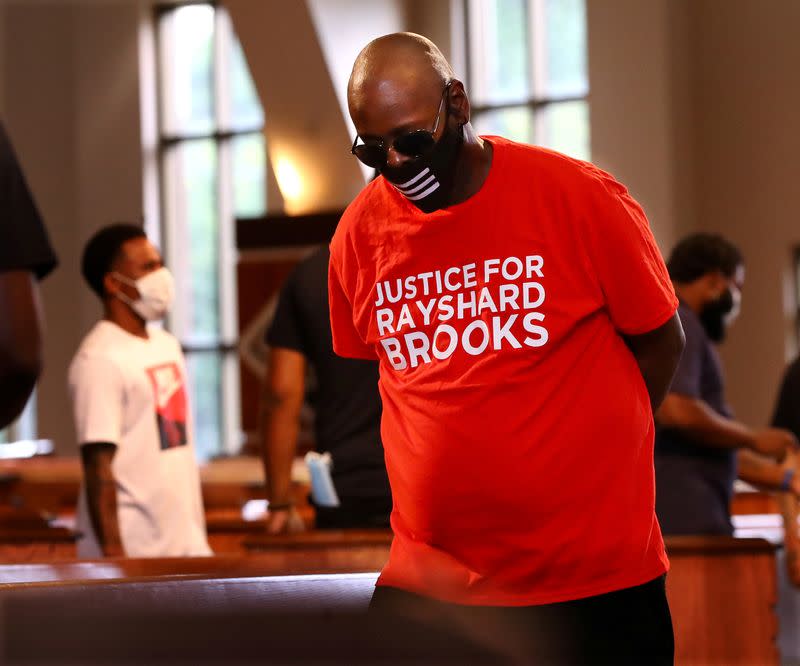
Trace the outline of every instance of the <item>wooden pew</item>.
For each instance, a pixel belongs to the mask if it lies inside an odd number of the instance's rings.
[[[6,506],[0,506],[0,563],[37,561],[72,558],[76,557],[76,534],[69,529],[51,526],[43,516],[34,511]]]
[[[250,553],[259,554],[267,553],[284,558],[288,567],[299,561],[313,561],[327,570],[378,571],[382,569],[388,559],[392,538],[391,530],[373,529],[362,530],[327,530],[313,531],[292,535],[271,536],[264,533],[250,537],[244,541],[244,546]]]
[[[779,664],[779,657],[776,642],[778,623],[774,608],[777,597],[775,546],[764,539],[716,537],[667,537],[666,544],[672,567],[667,579],[667,588],[676,636],[676,664],[694,665],[705,664]]]
[[[209,545],[214,553],[219,555],[228,554],[242,554],[248,551],[245,543],[266,533],[266,515],[253,520],[244,520],[241,507],[221,507],[206,510],[205,518]],[[297,499],[296,504],[299,515],[303,520],[307,529],[311,530],[314,526],[314,511],[303,496]]]
[[[733,496],[730,509],[731,515],[764,514],[772,514],[779,513],[779,507],[774,493],[762,492],[754,489],[743,492],[736,492]]]
[[[281,587],[269,587],[260,576],[282,574],[280,581],[326,581],[326,576],[299,577],[287,574],[378,570],[386,560],[392,537],[386,530],[358,530],[354,531],[311,532],[298,535],[273,537],[262,534],[247,540],[249,557],[180,558],[148,560],[113,560],[0,567],[0,601],[16,589],[46,590],[53,605],[83,603],[78,597],[86,593],[90,608],[98,610],[108,603],[121,610],[134,608],[126,600],[136,598],[154,608],[170,610],[173,601],[201,595],[203,608],[216,613],[250,612],[281,597],[281,609],[330,609],[329,603],[338,593],[336,585],[315,607],[294,583]],[[774,546],[761,539],[737,539],[721,537],[669,537],[666,542],[672,565],[667,585],[676,633],[676,664],[777,664],[775,604],[775,571]],[[334,580],[358,582],[360,605],[364,604],[376,574]],[[143,585],[127,589],[126,584],[137,581]],[[291,598],[299,590],[299,599]]]
[[[48,527],[40,529],[0,529],[0,563],[19,562],[36,562],[74,558],[76,554],[76,533],[63,527]]]
[[[378,572],[387,560],[392,536],[389,530],[357,530],[332,532],[311,532],[298,535],[276,536],[259,535],[250,538],[251,553],[246,555],[181,558],[110,558],[95,560],[71,560],[0,564],[0,586],[44,582],[60,582],[188,575],[227,577],[289,575],[321,573]]]
[[[29,459],[0,461],[0,473],[9,479],[3,487],[3,495],[16,505],[57,515],[74,512],[82,478],[82,467],[78,457],[41,456]],[[256,459],[235,458],[209,462],[201,466],[201,482],[204,504],[207,509],[224,508],[239,508],[250,499],[265,497],[262,463]],[[297,471],[295,480],[299,486],[308,480]]]
[[[0,589],[34,583],[61,583],[97,580],[116,580],[188,576],[211,578],[256,577],[311,574],[357,573],[357,566],[332,567],[313,553],[301,553],[294,549],[293,556],[287,559],[281,552],[257,554],[246,556],[224,556],[181,558],[109,558],[97,560],[69,560],[32,563],[0,564]]]
[[[241,509],[249,500],[266,498],[262,462],[256,457],[237,457],[213,461],[201,466],[201,482],[210,546],[215,553],[224,554],[243,553],[243,540],[264,531],[264,521],[246,521],[242,518]],[[30,459],[0,461],[0,506],[12,506],[73,520],[82,474],[79,458],[42,456]],[[296,461],[293,471],[293,498],[303,518],[309,526],[313,526],[313,511],[306,500],[309,490],[307,472],[300,461]]]
[[[377,664],[406,663],[438,665],[508,663],[487,645],[480,645],[470,633],[453,626],[430,631],[429,623],[409,618],[400,622],[365,613],[377,574],[352,574],[336,576],[300,576],[273,578],[195,578],[81,582],[65,584],[40,584],[0,589],[0,662],[7,666],[56,663],[149,664],[274,664]]]
[[[207,510],[205,518],[209,546],[216,555],[224,555],[241,554],[245,553],[244,541],[249,538],[265,532],[265,523],[264,519],[248,521],[242,518],[241,510],[237,508]]]

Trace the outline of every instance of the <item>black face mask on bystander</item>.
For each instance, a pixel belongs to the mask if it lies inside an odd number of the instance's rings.
[[[700,313],[700,320],[710,340],[718,344],[723,341],[727,332],[727,323],[728,315],[734,310],[734,299],[731,289],[726,289],[720,297],[707,303]]]

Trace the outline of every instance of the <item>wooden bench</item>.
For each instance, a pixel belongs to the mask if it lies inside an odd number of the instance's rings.
[[[392,537],[389,530],[345,530],[328,532],[310,532],[297,535],[270,536],[263,534],[249,537],[249,555],[227,555],[207,557],[169,558],[113,558],[86,560],[42,558],[39,562],[0,563],[0,586],[41,582],[60,582],[188,575],[202,575],[207,577],[268,576],[293,574],[367,572],[379,572],[387,560]]]
[[[19,460],[0,460],[0,474],[5,481],[0,487],[1,496],[17,505],[54,514],[74,511],[83,474],[79,457],[38,456],[34,458]],[[215,460],[201,465],[200,472],[204,505],[206,509],[229,508],[240,509],[246,501],[265,497],[265,486],[262,461],[255,457],[238,457]],[[293,468],[292,474],[295,496],[303,500],[308,491],[308,474],[302,463],[298,461]]]
[[[373,529],[362,530],[318,530],[292,535],[272,536],[261,533],[244,540],[244,546],[250,553],[280,555],[290,567],[305,561],[313,561],[325,570],[380,571],[387,561],[392,540],[391,530]]]
[[[779,506],[774,493],[765,492],[754,490],[740,491],[735,493],[732,499],[730,509],[731,515],[764,514],[771,514],[780,512]]]
[[[776,642],[778,623],[774,608],[777,597],[775,546],[764,539],[755,538],[701,537],[667,537],[666,544],[672,567],[667,579],[667,588],[676,636],[676,664],[779,664],[779,657]]]
[[[357,572],[376,572],[377,568],[361,568],[356,565],[333,567],[328,564],[325,557],[318,557],[318,553],[293,549],[289,558],[281,551],[260,553],[247,556],[227,556],[176,558],[109,558],[97,560],[70,560],[36,563],[0,564],[0,589],[33,583],[62,583],[98,580],[117,580],[185,576],[213,578],[281,576],[286,575],[352,573]]]
[[[0,590],[0,660],[4,665],[66,663],[135,664],[295,664],[369,664],[406,663],[439,665],[504,663],[488,647],[475,644],[473,637],[461,630],[430,631],[427,623],[409,619],[401,623],[365,613],[377,574],[267,578],[175,578],[109,582],[102,581],[61,584],[36,584]]]
[[[251,520],[243,519],[241,507],[225,508],[207,509],[205,517],[208,541],[213,552],[218,555],[229,554],[242,554],[248,550],[245,544],[250,541],[256,540],[262,535],[266,535],[266,516]],[[297,506],[300,515],[306,525],[307,529],[313,529],[314,521],[314,513],[310,505],[303,499]]]
[[[109,560],[0,567],[0,605],[8,614],[40,613],[42,608],[54,608],[52,621],[58,624],[57,610],[81,608],[81,613],[102,615],[104,609],[124,614],[145,614],[145,608],[162,613],[184,613],[231,617],[266,612],[273,607],[292,612],[357,610],[367,604],[376,574],[289,576],[261,578],[275,573],[296,574],[307,572],[377,570],[385,563],[392,535],[383,529],[333,532],[316,532],[280,537],[258,536],[247,541],[250,557],[179,558],[146,560]],[[774,546],[762,539],[737,539],[721,537],[673,537],[666,539],[672,565],[667,585],[676,634],[676,664],[777,664],[775,604],[776,591]]]
[[[0,563],[38,561],[73,558],[76,556],[76,534],[71,530],[61,527],[51,526],[43,516],[31,510],[0,505]]]

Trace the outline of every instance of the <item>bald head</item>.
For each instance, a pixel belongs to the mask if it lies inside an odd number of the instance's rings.
[[[430,124],[445,85],[454,78],[453,70],[437,46],[427,38],[413,33],[394,33],[373,40],[359,54],[354,65],[348,87],[348,101],[350,113],[357,127],[367,119],[372,126],[375,114],[385,117],[390,114],[406,116],[411,121],[415,111],[424,114],[426,124]]]
[[[450,65],[436,45],[425,37],[412,33],[394,33],[373,40],[362,50],[355,61],[348,88],[348,99],[358,98],[365,90],[389,81],[410,87],[431,86],[439,91],[454,75]]]

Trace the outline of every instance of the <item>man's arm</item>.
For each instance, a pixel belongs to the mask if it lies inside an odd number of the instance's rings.
[[[85,483],[89,513],[94,531],[106,557],[117,557],[124,556],[119,530],[117,506],[116,484],[112,470],[112,462],[117,448],[115,444],[104,442],[94,442],[81,445],[81,453],[85,478]]]
[[[702,400],[670,392],[655,415],[660,426],[682,430],[690,437],[707,446],[722,448],[737,448],[748,449],[781,461],[787,451],[797,447],[797,441],[791,433],[785,430],[774,428],[754,430],[741,423],[720,415]]]
[[[776,497],[783,520],[784,530],[784,546],[786,558],[787,573],[793,585],[800,587],[800,533],[798,525],[800,494],[800,456],[795,452],[790,452],[781,464],[747,450],[738,452],[739,478],[765,490],[777,491]],[[785,483],[788,470],[792,473],[787,487]]]
[[[0,273],[0,428],[7,426],[21,413],[31,394],[41,371],[42,363],[42,318],[38,287],[34,276],[30,271],[21,270]]]
[[[292,507],[291,469],[296,450],[300,415],[305,393],[306,359],[300,352],[286,348],[272,347],[269,354],[264,391],[263,412],[263,453],[269,503],[267,525],[268,533],[302,530],[302,523]]]
[[[685,343],[685,338],[680,320],[676,312],[664,325],[643,335],[625,336],[626,343],[636,359],[648,390],[652,409],[656,412],[667,394],[669,387],[678,365]]]
[[[800,470],[798,466],[800,461],[794,452],[790,452],[782,463],[776,463],[774,459],[758,454],[751,450],[745,449],[738,451],[737,455],[738,471],[738,477],[747,482],[764,490],[773,491],[787,491],[800,498]],[[795,472],[790,480],[788,488],[783,487],[787,470],[794,470]]]
[[[778,495],[778,501],[783,519],[784,527],[784,544],[787,572],[790,580],[795,587],[800,587],[800,534],[798,530],[798,516],[800,516],[800,511],[797,495],[787,492],[783,492]]]

